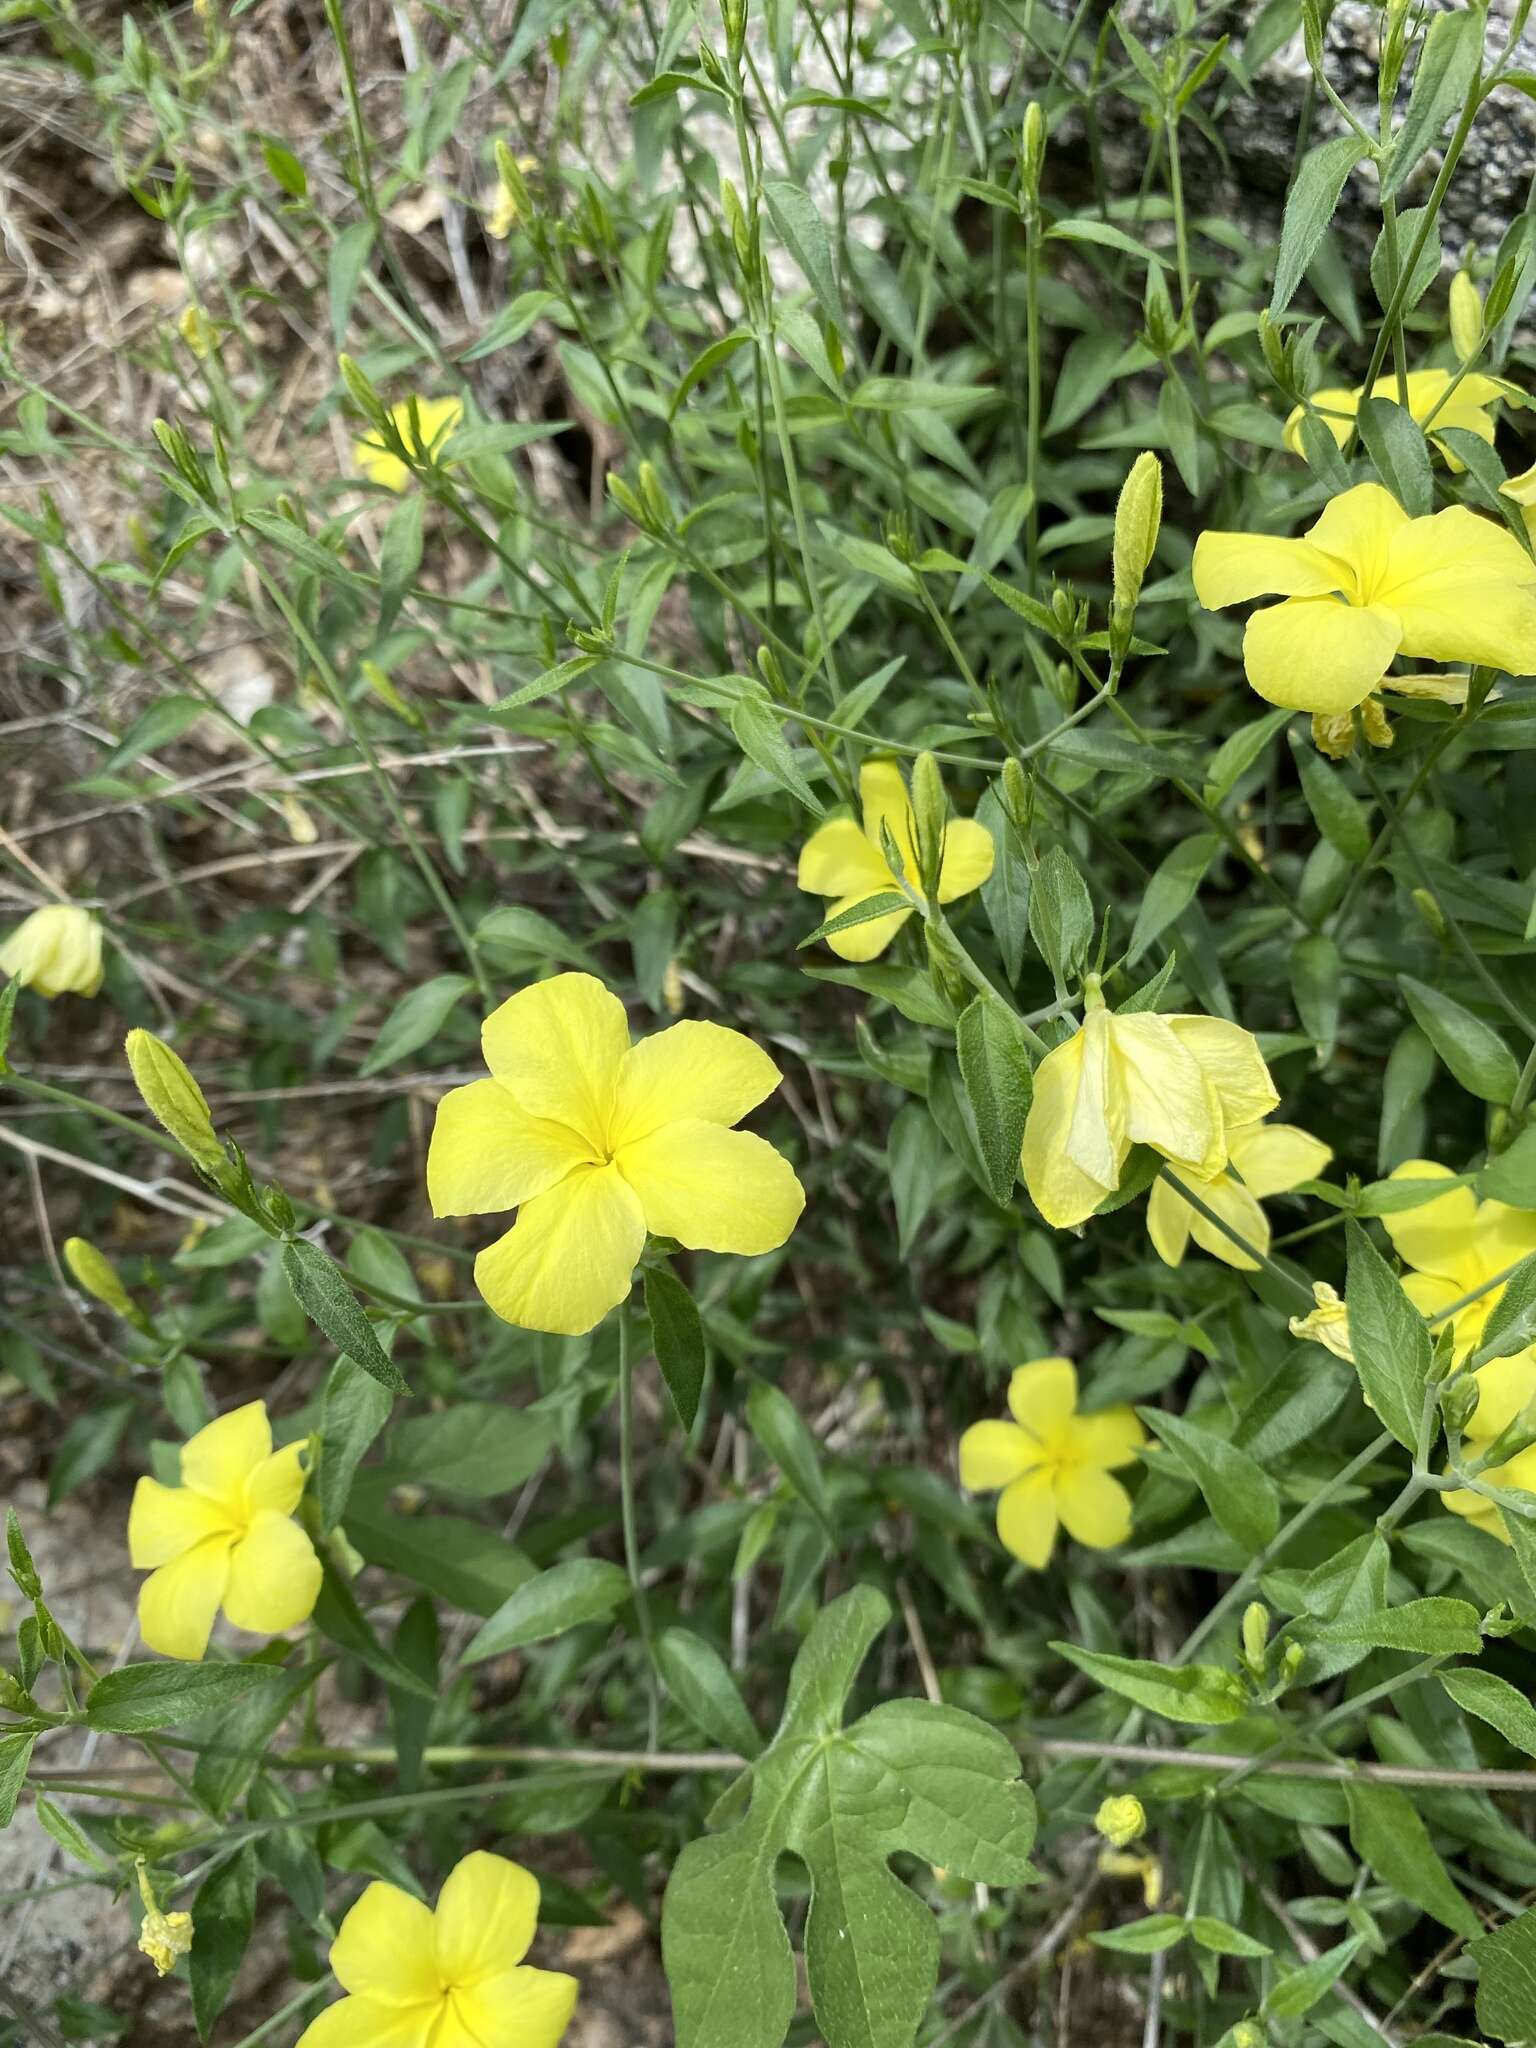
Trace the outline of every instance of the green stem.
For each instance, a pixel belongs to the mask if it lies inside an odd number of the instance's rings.
[[[648,1601],[641,1574],[635,1494],[632,1319],[627,1301],[619,1309],[619,1399],[621,1487],[621,1513],[625,1559],[637,1624],[647,1664],[648,1749],[655,1750],[659,1739],[660,1715],[660,1676],[654,1649]]]

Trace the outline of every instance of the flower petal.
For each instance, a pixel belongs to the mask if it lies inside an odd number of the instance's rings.
[[[1158,1257],[1172,1268],[1180,1265],[1187,1250],[1192,1222],[1196,1213],[1182,1196],[1176,1192],[1165,1175],[1160,1174],[1149,1190],[1147,1215],[1148,1233]],[[1203,1200],[1207,1180],[1190,1174],[1189,1179]]]
[[[990,831],[975,819],[952,819],[946,827],[939,874],[938,899],[941,904],[955,900],[980,887],[991,875],[995,860],[995,847]]]
[[[482,1047],[488,1068],[530,1116],[567,1125],[600,1154],[605,1151],[620,1064],[629,1047],[629,1030],[623,1004],[601,981],[585,973],[563,973],[519,991],[493,1012],[482,1027]]]
[[[436,1217],[482,1214],[515,1208],[552,1188],[577,1166],[594,1162],[598,1149],[567,1124],[531,1115],[496,1079],[482,1079],[450,1091],[438,1104],[427,1159],[427,1189],[433,1213]]]
[[[1251,686],[1265,700],[1281,707],[1323,713],[1347,711],[1363,701],[1381,680],[1401,642],[1402,630],[1396,614],[1379,605],[1350,606],[1329,598],[1294,598],[1251,614],[1245,631],[1243,647],[1245,673]]]
[[[479,1850],[464,1857],[446,1879],[438,1899],[435,1918],[436,1957],[441,1980],[458,1988],[508,1972],[525,1957],[536,1929],[540,1897],[538,1879],[515,1861]]]
[[[1167,1020],[1177,1039],[1193,1054],[1221,1109],[1224,1144],[1227,1132],[1261,1120],[1277,1106],[1279,1098],[1255,1037],[1237,1024],[1224,1019],[1184,1013]]]
[[[884,951],[912,913],[909,909],[902,909],[869,919],[828,936],[824,943],[841,958],[853,962],[872,960]],[[828,921],[867,900],[871,894],[887,894],[896,889],[897,885],[887,872],[880,888],[837,899],[827,906]]]
[[[967,1427],[958,1442],[960,1485],[970,1492],[995,1492],[1013,1483],[1039,1462],[1038,1444],[1015,1423],[990,1418]]]
[[[128,1519],[128,1542],[131,1565],[138,1570],[153,1570],[176,1559],[212,1536],[234,1535],[234,1520],[214,1502],[186,1487],[171,1488],[146,1475],[137,1481]]]
[[[272,1452],[271,1431],[265,1403],[257,1400],[225,1413],[190,1438],[181,1449],[182,1484],[239,1513],[243,1508],[246,1480]]]
[[[187,1661],[200,1661],[206,1649],[213,1623],[228,1582],[232,1537],[222,1535],[210,1537],[152,1573],[139,1590],[138,1613],[140,1634],[147,1647],[163,1655]]]
[[[1206,609],[1216,609],[1249,601],[1257,596],[1318,597],[1344,588],[1339,565],[1308,540],[1237,532],[1209,531],[1200,534],[1193,554],[1192,575],[1198,601]]]
[[[734,1125],[778,1088],[783,1074],[768,1053],[744,1033],[707,1021],[686,1019],[640,1041],[629,1050],[621,1064],[612,1136],[615,1151],[678,1119],[696,1119],[724,1126]]]
[[[470,2035],[463,2048],[556,2048],[570,2023],[579,1992],[578,1980],[572,1976],[522,1965],[456,1995],[454,2003]]]
[[[789,1162],[762,1137],[694,1119],[683,1119],[659,1128],[637,1142],[626,1144],[615,1162],[644,1209],[645,1227],[655,1234],[672,1237],[691,1249],[750,1255],[773,1250],[786,1241],[804,1208],[805,1194]]]
[[[1508,530],[1460,505],[1408,523],[1393,539],[1387,571],[1374,597],[1398,616],[1402,623],[1401,652],[1418,659],[1485,664],[1519,676],[1536,672],[1536,565]]]
[[[999,1496],[996,1511],[996,1531],[1005,1548],[1032,1569],[1043,1569],[1049,1562],[1054,1548],[1058,1522],[1054,1489],[1049,1469],[1042,1467],[1010,1484]]]
[[[370,1883],[345,1916],[330,1950],[331,1969],[344,1988],[369,2002],[396,2008],[442,2004],[442,1987],[437,1968],[432,1909],[394,1884],[377,1881]]]
[[[1481,1261],[1478,1255],[1478,1202],[1471,1189],[1462,1185],[1414,1206],[1386,1214],[1381,1220],[1399,1256],[1416,1270],[1457,1282],[1459,1292],[1466,1292],[1483,1278]],[[1416,1159],[1400,1163],[1388,1178],[1393,1181],[1427,1181],[1455,1178],[1448,1167],[1434,1161]]]
[[[1362,394],[1359,389],[1325,388],[1311,394],[1311,406],[1342,450],[1354,431]],[[1283,431],[1283,440],[1289,450],[1298,455],[1305,454],[1300,428],[1309,408],[1299,404],[1288,416]]]
[[[1086,1025],[1042,1060],[1035,1073],[1033,1094],[1021,1146],[1021,1172],[1031,1199],[1047,1223],[1061,1229],[1082,1223],[1117,1184],[1129,1142],[1124,1133],[1123,1116],[1110,1096],[1104,1041],[1100,1038],[1088,1060],[1090,1036]]]
[[[1223,1173],[1193,1189],[1200,1199],[1259,1253],[1268,1253],[1271,1235],[1268,1221],[1253,1192],[1233,1179],[1229,1174]],[[1190,1231],[1196,1243],[1212,1256],[1240,1271],[1257,1270],[1258,1261],[1245,1253],[1228,1236],[1198,1212],[1193,1211]]]
[[[1091,1549],[1107,1549],[1125,1542],[1132,1532],[1132,1503],[1124,1486],[1102,1469],[1083,1467],[1063,1473],[1056,1485],[1056,1504],[1062,1522],[1071,1538]]]
[[[1072,1428],[1073,1447],[1084,1463],[1102,1468],[1116,1468],[1135,1463],[1140,1450],[1147,1440],[1146,1432],[1133,1408],[1127,1405],[1118,1405],[1095,1413],[1075,1416]]]
[[[1332,559],[1347,564],[1353,574],[1354,588],[1348,582],[1339,586],[1355,601],[1364,606],[1375,600],[1389,602],[1376,586],[1385,571],[1393,541],[1410,524],[1409,515],[1392,493],[1379,483],[1365,483],[1349,489],[1330,500],[1308,532],[1307,539]]]
[[[1478,1391],[1478,1403],[1464,1434],[1473,1441],[1488,1442],[1514,1421],[1536,1396],[1536,1348],[1528,1347],[1518,1352],[1492,1361],[1473,1374]]]
[[[297,2048],[433,2048],[432,2029],[440,2013],[442,2001],[408,2007],[389,2006],[366,1998],[345,1996],[323,2010],[300,2037]]]
[[[249,1514],[270,1510],[283,1515],[291,1515],[297,1508],[305,1487],[307,1474],[305,1462],[309,1438],[300,1438],[276,1451],[252,1472],[246,1483],[245,1502]]]
[[[1217,1152],[1223,1157],[1222,1133],[1214,1118],[1201,1063],[1173,1028],[1171,1020],[1152,1012],[1110,1018],[1112,1057],[1126,1105],[1125,1131],[1131,1140],[1151,1145],[1167,1158],[1199,1169]]]
[[[322,1584],[321,1564],[307,1533],[290,1516],[264,1509],[253,1517],[248,1531],[231,1552],[228,1584],[223,1601],[225,1615],[236,1628],[271,1635],[298,1626],[312,1615]]]
[[[1054,1356],[1032,1361],[1012,1371],[1007,1392],[1008,1407],[1016,1423],[1038,1441],[1062,1430],[1074,1417],[1078,1395],[1076,1367],[1067,1358]]]
[[[512,1229],[480,1254],[475,1263],[475,1283],[492,1310],[510,1324],[555,1334],[580,1335],[595,1327],[627,1294],[644,1244],[646,1225],[640,1202],[616,1166],[578,1168],[556,1187],[524,1204]]]
[[[825,896],[855,895],[877,891],[889,883],[889,870],[877,843],[873,843],[854,819],[838,817],[818,829],[801,849],[796,880],[801,890]]]
[[[1318,1176],[1333,1156],[1330,1147],[1297,1126],[1261,1122],[1228,1130],[1229,1159],[1249,1191],[1260,1199],[1284,1193]]]
[[[882,872],[888,880],[891,875],[883,853],[880,827],[883,820],[889,829],[903,860],[907,880],[915,885],[918,880],[918,863],[914,833],[915,826],[908,789],[898,765],[888,758],[868,761],[861,768],[859,782],[865,834],[880,858]]]

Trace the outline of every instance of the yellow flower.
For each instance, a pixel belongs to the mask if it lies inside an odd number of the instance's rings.
[[[301,2035],[298,2048],[556,2048],[569,2023],[580,1987],[573,1977],[522,1964],[535,1932],[539,1902],[538,1881],[523,1867],[498,1855],[477,1851],[460,1860],[443,1884],[435,1910],[390,1883],[372,1882],[344,1918],[330,1952],[331,1968],[347,1995],[326,2009]]]
[[[1536,1249],[1536,1211],[1516,1209],[1494,1200],[1481,1201],[1464,1185],[1410,1209],[1388,1214],[1382,1220],[1398,1254],[1412,1270],[1403,1277],[1404,1291],[1426,1317],[1436,1316],[1461,1297],[1486,1283]],[[1451,1318],[1456,1358],[1460,1360],[1477,1347],[1490,1313],[1505,1292],[1502,1284],[1484,1293]],[[1426,1160],[1410,1160],[1396,1167],[1390,1179],[1420,1181],[1453,1177],[1448,1167]]]
[[[1012,1373],[1007,1398],[1013,1421],[985,1420],[966,1429],[959,1443],[960,1481],[968,1491],[1001,1491],[996,1510],[997,1532],[1006,1549],[1036,1570],[1049,1563],[1060,1523],[1072,1538],[1090,1548],[1103,1549],[1125,1542],[1131,1531],[1131,1498],[1111,1470],[1134,1463],[1146,1435],[1132,1408],[1123,1405],[1085,1416],[1078,1414],[1076,1370],[1068,1359],[1053,1356],[1021,1366]]]
[[[103,980],[102,928],[92,913],[71,904],[53,904],[34,911],[0,945],[0,982],[19,977],[21,984],[50,999],[67,992],[94,997]]]
[[[1508,498],[1519,507],[1529,537],[1536,543],[1536,465],[1533,466],[1500,486],[1500,494]]]
[[[1082,1028],[1039,1063],[1022,1143],[1021,1170],[1029,1194],[1045,1220],[1056,1228],[1081,1224],[1117,1186],[1133,1144],[1147,1144],[1177,1166],[1209,1179],[1226,1166],[1230,1132],[1261,1120],[1279,1101],[1254,1037],[1233,1023],[1197,1015],[1119,1014],[1106,1010],[1096,976],[1087,977]]]
[[[1338,1357],[1353,1365],[1355,1361],[1350,1337],[1346,1304],[1330,1284],[1315,1281],[1312,1288],[1315,1306],[1306,1316],[1290,1318],[1288,1326],[1291,1334],[1300,1339],[1319,1343]]]
[[[1408,412],[1421,426],[1434,415],[1430,433],[1453,472],[1465,467],[1437,437],[1441,429],[1462,429],[1493,445],[1496,428],[1489,409],[1502,398],[1523,403],[1523,392],[1507,381],[1472,372],[1463,377],[1448,400],[1441,403],[1455,373],[1442,367],[1410,372],[1407,378]],[[1350,441],[1366,392],[1363,387],[1322,389],[1312,395],[1311,404],[1341,449]],[[1285,445],[1295,454],[1304,454],[1300,429],[1308,408],[1299,405],[1288,417],[1284,430]],[[1399,402],[1398,382],[1395,373],[1378,378],[1371,388],[1370,396]]]
[[[159,1977],[169,1974],[178,1958],[190,1954],[195,1930],[191,1916],[187,1911],[163,1912],[157,1901],[144,1858],[139,1856],[136,1860],[137,1881],[143,1908],[137,1947],[152,1963]]]
[[[274,1452],[266,1405],[258,1400],[225,1414],[195,1434],[181,1449],[181,1486],[168,1487],[148,1476],[138,1481],[129,1516],[128,1537],[132,1566],[151,1574],[140,1589],[138,1610],[141,1635],[148,1648],[189,1662],[202,1659],[219,1606],[234,1627],[264,1634],[278,1633],[305,1621],[313,1611],[322,1583],[321,1565],[308,1536],[293,1518],[304,1488],[303,1440]]]
[[[1095,1816],[1094,1827],[1116,1849],[1123,1849],[1142,1835],[1146,1828],[1146,1814],[1141,1802],[1133,1795],[1110,1795],[1102,1801]]]
[[[881,843],[882,820],[900,852],[907,885],[920,896],[920,867],[911,802],[899,768],[890,760],[874,760],[860,770],[863,827],[850,818],[835,818],[816,832],[801,851],[797,880],[802,891],[836,899],[827,907],[830,920],[871,897],[893,891],[897,886]],[[991,874],[996,853],[988,830],[975,820],[953,819],[946,826],[939,878],[938,902],[946,904],[980,887]],[[904,908],[832,934],[826,942],[842,959],[863,962],[878,956],[913,912]]]
[[[180,315],[177,324],[178,333],[194,356],[201,360],[208,356],[216,339],[216,328],[196,302],[189,302]]]
[[[438,1107],[427,1163],[428,1193],[437,1217],[519,1209],[515,1225],[475,1261],[476,1286],[495,1312],[513,1325],[560,1334],[584,1334],[625,1298],[648,1231],[698,1250],[757,1255],[784,1244],[804,1207],[804,1193],[789,1163],[762,1138],[730,1128],[775,1090],[782,1076],[768,1055],[742,1034],[706,1021],[681,1021],[631,1047],[624,1006],[600,981],[585,973],[562,973],[513,995],[483,1024],[482,1049],[492,1077],[449,1091]]]
[[[432,455],[461,422],[465,411],[461,400],[455,397],[436,399],[419,398],[393,406],[388,417],[405,446],[424,459]],[[414,479],[412,469],[387,447],[379,435],[371,434],[353,444],[353,463],[369,480],[395,492],[404,492]],[[413,403],[419,427],[419,435],[413,428],[411,416]]]
[[[1502,1510],[1486,1495],[1469,1488],[1456,1488],[1439,1494],[1443,1505],[1507,1544],[1510,1539]],[[1502,1465],[1483,1471],[1479,1476],[1484,1483],[1501,1490],[1511,1488],[1526,1491],[1536,1491],[1536,1446],[1532,1446]]]
[[[1252,613],[1244,635],[1244,663],[1249,683],[1262,698],[1281,706],[1331,715],[1350,710],[1383,684],[1390,661],[1398,654],[1435,661],[1482,664],[1521,676],[1536,670],[1536,566],[1510,532],[1458,505],[1423,518],[1411,518],[1384,487],[1367,482],[1334,497],[1303,539],[1213,531],[1200,535],[1193,559],[1196,596],[1205,608],[1221,608],[1274,592],[1285,600]]]
[[[1207,1178],[1187,1168],[1179,1175],[1202,1202],[1261,1252],[1269,1249],[1270,1231],[1260,1200],[1290,1191],[1317,1176],[1332,1157],[1330,1148],[1297,1126],[1259,1122],[1228,1132],[1229,1169]],[[1257,1270],[1256,1263],[1204,1218],[1163,1176],[1149,1190],[1148,1230],[1159,1257],[1170,1266],[1180,1265],[1190,1237],[1211,1255],[1240,1270]]]

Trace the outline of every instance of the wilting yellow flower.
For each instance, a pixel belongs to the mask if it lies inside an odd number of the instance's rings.
[[[1349,1331],[1346,1303],[1329,1283],[1314,1282],[1312,1288],[1315,1306],[1306,1316],[1290,1318],[1288,1327],[1292,1336],[1320,1344],[1351,1365],[1355,1362]]]
[[[444,1881],[435,1910],[391,1883],[372,1882],[347,1914],[330,1949],[331,1968],[347,1995],[323,2011],[301,2035],[298,2048],[556,2048],[570,2021],[580,1987],[574,1977],[522,1964],[535,1933],[540,1895],[538,1882],[528,1870],[501,1856],[477,1851],[463,1858]]]
[[[1395,741],[1382,699],[1372,693],[1359,706],[1336,713],[1313,713],[1310,735],[1319,751],[1336,760],[1348,758],[1354,751],[1357,736],[1354,709],[1359,709],[1361,731],[1369,745],[1385,750]],[[1438,701],[1459,708],[1466,703],[1471,678],[1466,670],[1409,674],[1388,674],[1381,679],[1380,689],[1407,696]],[[1496,699],[1501,693],[1495,685],[1485,701]]]
[[[435,399],[418,398],[392,407],[389,418],[405,446],[424,459],[433,454],[462,421],[465,411],[461,400],[455,397]],[[376,433],[358,440],[353,447],[354,466],[372,481],[394,492],[404,492],[413,480],[413,470],[390,449]],[[411,415],[413,404],[420,432],[413,428]]]
[[[435,1216],[468,1215],[518,1208],[515,1225],[476,1259],[475,1284],[498,1316],[521,1327],[575,1336],[591,1329],[627,1295],[648,1231],[698,1250],[757,1255],[784,1244],[804,1207],[804,1193],[789,1163],[762,1138],[730,1128],[774,1091],[783,1077],[769,1055],[742,1034],[707,1021],[683,1020],[631,1047],[624,1004],[588,974],[564,973],[524,989],[501,1005],[482,1026],[482,1049],[492,1077],[449,1091],[438,1107],[427,1163],[428,1192]]]
[[[1108,1012],[1096,976],[1088,976],[1084,989],[1084,1020],[1080,1029],[1039,1064],[1022,1144],[1021,1171],[1030,1196],[1046,1221],[1057,1228],[1081,1224],[1117,1186],[1129,1152],[1135,1143],[1148,1144],[1176,1166],[1210,1179],[1226,1166],[1230,1132],[1261,1120],[1279,1101],[1254,1037],[1233,1023],[1203,1016]]]
[[[21,984],[50,999],[67,992],[93,997],[103,983],[102,928],[92,913],[71,904],[53,904],[34,911],[0,945],[0,982],[19,977]]]
[[[1213,531],[1200,535],[1192,561],[1195,592],[1205,608],[1221,608],[1274,592],[1285,600],[1252,613],[1244,636],[1244,665],[1249,682],[1261,697],[1280,706],[1327,714],[1349,711],[1382,684],[1394,656],[1484,665],[1521,675],[1536,671],[1536,566],[1508,530],[1457,505],[1428,517],[1411,518],[1383,486],[1366,482],[1335,497],[1302,539]]]
[[[217,337],[216,328],[196,302],[189,302],[178,318],[177,331],[193,355],[201,360],[208,356]]]
[[[1095,1815],[1094,1828],[1117,1849],[1123,1849],[1142,1835],[1146,1828],[1146,1813],[1139,1799],[1132,1795],[1110,1795],[1102,1801]]]
[[[997,1534],[1006,1548],[1028,1566],[1040,1570],[1049,1562],[1061,1524],[1072,1538],[1090,1548],[1106,1549],[1126,1541],[1131,1531],[1131,1501],[1123,1485],[1111,1476],[1113,1470],[1133,1463],[1146,1435],[1132,1407],[1116,1406],[1094,1414],[1078,1415],[1077,1371],[1068,1359],[1053,1356],[1021,1366],[1011,1374],[1007,1399],[1013,1421],[986,1420],[969,1427],[959,1441],[960,1482],[969,1491],[1000,1491],[996,1511]]]
[[[274,1452],[266,1405],[258,1400],[227,1413],[196,1433],[181,1449],[181,1486],[169,1487],[146,1475],[138,1481],[129,1516],[128,1537],[132,1566],[151,1574],[140,1589],[138,1609],[141,1636],[148,1647],[173,1658],[201,1660],[219,1607],[235,1627],[264,1634],[278,1633],[304,1622],[313,1611],[321,1587],[322,1567],[307,1534],[293,1518],[305,1485],[302,1439]]]
[[[1329,1147],[1296,1126],[1260,1122],[1228,1131],[1228,1168],[1209,1178],[1186,1168],[1179,1174],[1195,1195],[1259,1251],[1268,1252],[1270,1238],[1269,1224],[1260,1205],[1262,1199],[1288,1192],[1317,1176],[1333,1156]],[[1213,1256],[1240,1270],[1257,1270],[1256,1263],[1187,1202],[1166,1177],[1160,1176],[1149,1191],[1148,1228],[1155,1249],[1165,1264],[1180,1265],[1190,1238]]]
[[[1149,1911],[1155,1910],[1162,1901],[1163,1887],[1161,1867],[1156,1858],[1148,1855],[1138,1855],[1107,1848],[1099,1853],[1097,1869],[1106,1875],[1136,1879],[1141,1883],[1144,1903]]]
[[[1449,398],[1442,402],[1455,373],[1440,367],[1407,374],[1408,411],[1420,426],[1434,417],[1429,432],[1454,472],[1465,467],[1437,437],[1442,429],[1465,429],[1492,446],[1497,426],[1489,409],[1502,398],[1522,404],[1524,394],[1508,381],[1472,372],[1462,378]],[[1327,388],[1313,394],[1310,403],[1342,450],[1351,438],[1366,392],[1363,388]],[[1293,453],[1304,454],[1300,428],[1308,408],[1300,405],[1289,414],[1284,429],[1285,444]],[[1398,379],[1390,373],[1372,384],[1370,395],[1399,403]]]
[[[874,896],[892,892],[897,886],[882,846],[881,827],[883,821],[900,854],[907,886],[921,896],[920,866],[911,801],[899,767],[890,760],[868,761],[859,772],[863,826],[849,818],[835,818],[815,832],[801,852],[797,880],[802,891],[836,899],[827,907],[830,920]],[[937,900],[946,904],[980,887],[992,873],[995,852],[990,833],[976,820],[951,819],[945,828]],[[902,908],[828,936],[826,943],[845,960],[865,962],[883,952],[913,911]]]
[[[194,1934],[192,1917],[186,1910],[166,1913],[160,1908],[150,1881],[144,1858],[136,1858],[138,1887],[143,1907],[137,1947],[152,1963],[158,1975],[163,1977],[173,1969],[177,1959],[190,1953]]]

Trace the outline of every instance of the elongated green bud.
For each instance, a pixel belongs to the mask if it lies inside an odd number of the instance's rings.
[[[1117,502],[1113,542],[1113,614],[1129,618],[1136,606],[1147,569],[1151,565],[1160,527],[1163,493],[1161,466],[1157,456],[1149,451],[1138,456],[1125,481]]]
[[[80,1287],[116,1315],[140,1327],[146,1319],[133,1300],[112,1263],[99,1249],[83,1238],[71,1236],[62,1247],[65,1264]]]
[[[1449,314],[1451,338],[1458,361],[1464,363],[1474,358],[1480,350],[1483,328],[1483,304],[1476,286],[1466,271],[1458,271],[1452,279],[1449,297]]]
[[[165,1043],[146,1030],[138,1027],[127,1034],[125,1049],[136,1086],[146,1105],[168,1133],[177,1140],[200,1167],[216,1175],[225,1165],[225,1156],[214,1129],[208,1105],[194,1077],[179,1056]]]
[[[911,802],[923,892],[930,901],[936,898],[948,808],[947,798],[939,765],[931,753],[925,752],[916,757],[911,776]]]

